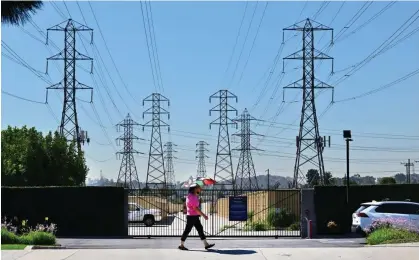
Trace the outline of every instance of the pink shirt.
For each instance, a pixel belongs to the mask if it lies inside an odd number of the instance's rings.
[[[200,214],[194,210],[194,207],[199,207],[199,197],[194,194],[191,193],[186,197],[186,201],[187,215],[192,216],[197,216]]]

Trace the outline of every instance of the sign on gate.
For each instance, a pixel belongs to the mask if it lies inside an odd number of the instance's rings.
[[[229,221],[247,221],[247,196],[232,196],[230,197],[229,198]]]

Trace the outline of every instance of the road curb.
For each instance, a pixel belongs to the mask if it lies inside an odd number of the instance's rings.
[[[419,247],[419,243],[398,243],[396,244],[388,244],[372,245],[366,245],[369,247]]]
[[[36,246],[31,246],[31,249],[29,250],[33,250],[48,249],[66,249],[66,247],[64,246],[58,245],[52,246],[48,246],[34,245]],[[26,251],[26,248],[25,249]]]

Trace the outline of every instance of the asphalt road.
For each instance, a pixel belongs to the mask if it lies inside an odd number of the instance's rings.
[[[312,239],[290,238],[269,239],[263,238],[253,238],[249,239],[237,238],[232,239],[222,238],[209,238],[208,240],[214,242],[218,247],[227,248],[309,248],[342,247],[363,247],[366,240],[357,238],[347,239]],[[137,239],[58,239],[58,243],[69,249],[170,249],[177,248],[180,238],[153,238],[149,239],[145,238],[139,238]],[[185,245],[190,248],[200,248],[203,246],[201,241],[196,238],[191,238],[186,241]]]

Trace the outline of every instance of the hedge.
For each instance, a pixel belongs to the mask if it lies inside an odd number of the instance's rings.
[[[327,223],[330,221],[334,221],[338,224],[339,232],[341,234],[350,232],[352,221],[352,213],[359,208],[361,203],[368,202],[374,200],[379,201],[387,198],[391,200],[404,200],[409,199],[413,202],[419,202],[419,184],[397,184],[393,185],[372,185],[350,186],[349,193],[349,206],[346,202],[346,186],[314,186],[314,197],[316,217],[317,227],[317,233],[321,235],[330,233],[327,227]]]
[[[124,188],[118,187],[2,187],[1,191],[2,217],[17,217],[20,219],[27,219],[30,225],[35,225],[38,223],[44,223],[45,217],[48,217],[50,221],[57,224],[58,228],[56,235],[59,237],[111,237],[127,236],[128,232],[127,213],[127,194]]]

